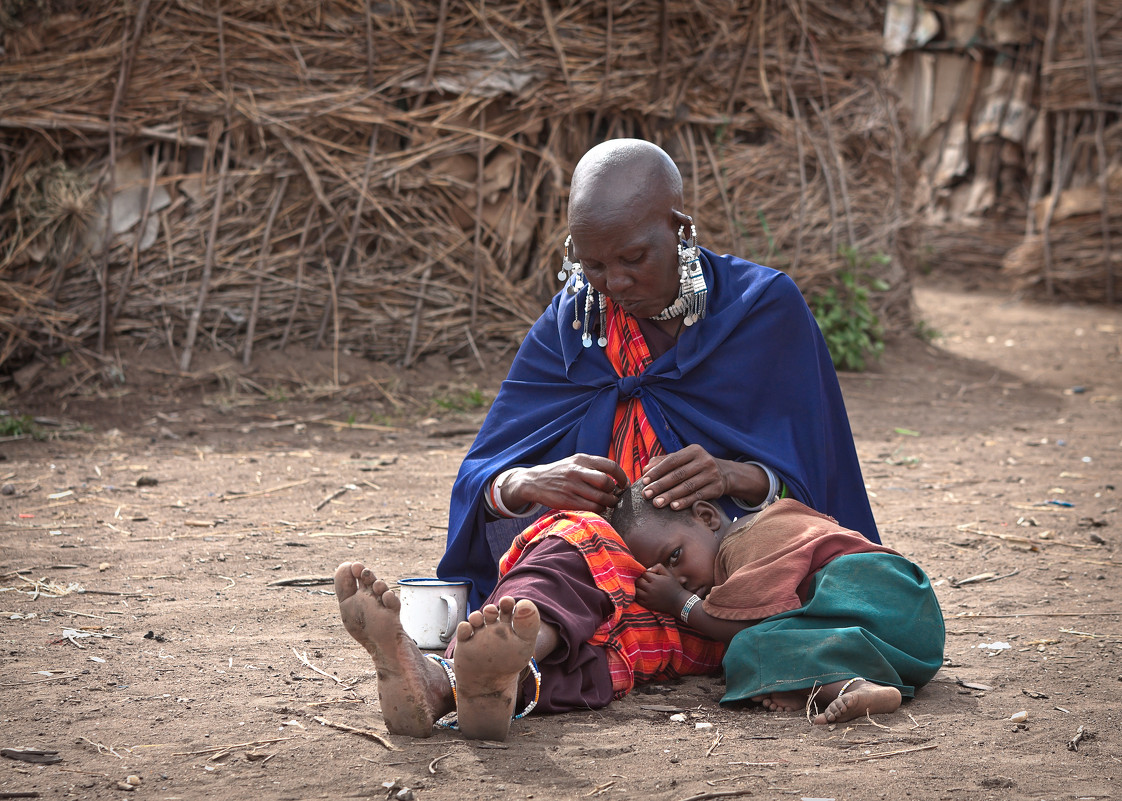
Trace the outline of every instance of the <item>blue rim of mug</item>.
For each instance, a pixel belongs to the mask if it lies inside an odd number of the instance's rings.
[[[397,581],[398,586],[431,586],[446,587],[469,586],[470,582],[466,580],[446,580],[433,577],[415,577],[413,578],[404,578]]]

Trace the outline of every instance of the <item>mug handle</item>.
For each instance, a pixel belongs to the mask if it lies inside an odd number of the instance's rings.
[[[447,613],[446,622],[439,635],[440,641],[447,643],[451,640],[460,618],[458,601],[455,596],[445,594],[440,596],[441,600],[445,602]]]

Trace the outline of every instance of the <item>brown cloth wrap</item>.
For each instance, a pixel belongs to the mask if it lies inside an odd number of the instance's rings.
[[[713,617],[730,620],[758,620],[803,606],[813,575],[832,560],[844,554],[879,552],[900,555],[897,551],[870,541],[859,533],[843,527],[832,518],[817,512],[798,501],[788,498],[773,503],[741,526],[733,528],[722,540],[716,561],[714,587],[703,603],[703,609]]]

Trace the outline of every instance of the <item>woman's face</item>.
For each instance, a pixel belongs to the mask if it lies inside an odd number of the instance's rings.
[[[579,261],[588,283],[599,292],[607,295],[625,311],[637,317],[655,317],[675,300],[679,291],[677,252],[679,222],[674,212],[632,208],[613,214],[584,215],[575,220],[570,216],[570,232],[572,236],[571,259]]]

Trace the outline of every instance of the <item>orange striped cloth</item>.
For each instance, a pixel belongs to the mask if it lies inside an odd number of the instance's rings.
[[[608,457],[620,465],[631,481],[637,480],[652,457],[664,454],[665,450],[652,429],[639,399],[632,397],[620,400],[615,411]],[[604,352],[619,377],[640,375],[653,361],[636,319],[622,310],[608,298],[606,313],[607,345]]]
[[[725,646],[678,625],[674,617],[650,611],[634,602],[635,581],[645,570],[632,556],[619,536],[604,519],[591,512],[558,512],[545,515],[519,535],[499,562],[499,575],[505,575],[534,541],[542,537],[557,536],[574,546],[584,558],[597,587],[607,593],[613,603],[613,613],[600,626],[588,643],[606,648],[615,699],[623,697],[639,682],[671,679],[686,675],[712,674],[720,670]]]

